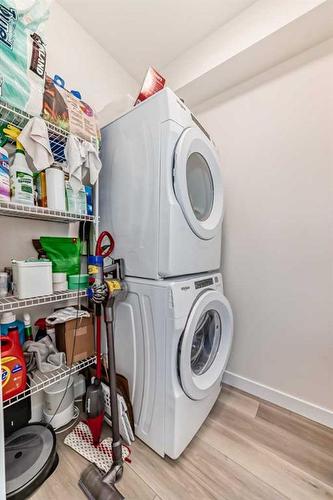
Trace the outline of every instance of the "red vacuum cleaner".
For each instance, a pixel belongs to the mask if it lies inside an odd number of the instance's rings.
[[[96,376],[93,383],[87,389],[85,404],[86,419],[85,422],[88,426],[91,432],[95,447],[99,444],[101,435],[104,417],[104,397],[101,383],[102,371],[101,348],[101,330],[102,302],[95,298],[100,289],[103,294],[104,274],[104,259],[112,253],[114,246],[114,240],[109,232],[105,231],[100,234],[96,244],[95,256],[88,256],[88,266],[89,280],[88,299],[94,299],[96,339]]]

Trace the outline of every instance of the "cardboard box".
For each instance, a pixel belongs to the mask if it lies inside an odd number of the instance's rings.
[[[72,320],[62,323],[56,325],[56,345],[58,350],[66,354],[67,365],[70,365],[74,362],[86,359],[90,356],[95,355],[94,335],[93,324],[93,317],[81,318]],[[73,351],[74,338],[75,339],[74,354]],[[75,336],[75,328],[77,325],[76,334]]]

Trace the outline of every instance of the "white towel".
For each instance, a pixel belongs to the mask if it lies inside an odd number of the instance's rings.
[[[60,309],[56,311],[46,318],[46,323],[49,325],[53,325],[65,322],[70,320],[83,318],[86,317],[90,317],[90,313],[87,311],[83,310],[79,310],[73,307],[68,307],[66,308]]]
[[[98,178],[102,165],[99,155],[94,145],[87,141],[83,141],[83,146],[85,154],[85,162],[83,166],[84,169],[83,174],[83,178],[85,178],[88,172],[89,176],[89,181],[91,185],[95,184]]]
[[[90,142],[79,139],[70,133],[65,148],[65,156],[67,163],[70,176],[70,184],[74,192],[78,192],[82,186],[82,182],[85,178],[92,186],[96,183],[102,164],[97,151],[94,146]]]
[[[66,145],[64,151],[65,156],[70,176],[70,184],[72,188],[75,193],[79,191],[82,186],[82,166],[84,162],[84,158],[83,153],[81,146],[81,142],[78,138],[71,134],[70,134],[67,139]]]
[[[37,171],[41,171],[49,167],[54,161],[54,160],[50,145],[47,127],[44,120],[39,117],[33,117],[28,122],[21,132],[18,137],[19,142],[22,144],[27,153],[32,159],[34,166]]]

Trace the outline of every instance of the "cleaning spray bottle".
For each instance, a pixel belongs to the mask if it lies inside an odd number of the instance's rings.
[[[10,186],[9,163],[9,156],[7,150],[3,147],[7,141],[7,138],[3,130],[7,126],[3,124],[0,128],[0,201],[10,201]]]
[[[33,174],[28,165],[25,156],[23,145],[18,141],[18,137],[21,131],[17,128],[9,124],[6,128],[3,129],[6,136],[16,141],[16,152],[14,161],[10,168],[10,179],[11,201],[16,203],[34,206]]]

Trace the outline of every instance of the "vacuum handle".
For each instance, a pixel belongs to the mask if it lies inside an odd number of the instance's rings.
[[[110,393],[111,418],[112,424],[112,432],[113,438],[112,447],[114,464],[118,464],[122,463],[122,446],[119,425],[118,400],[117,392],[116,377],[115,354],[113,324],[111,312],[111,307],[105,307],[105,319],[107,334],[108,362],[109,387]]]
[[[95,255],[97,256],[101,256],[104,258],[108,257],[112,252],[115,244],[112,235],[107,231],[103,231],[99,236],[96,243]],[[105,243],[103,245],[103,243],[105,239]]]

